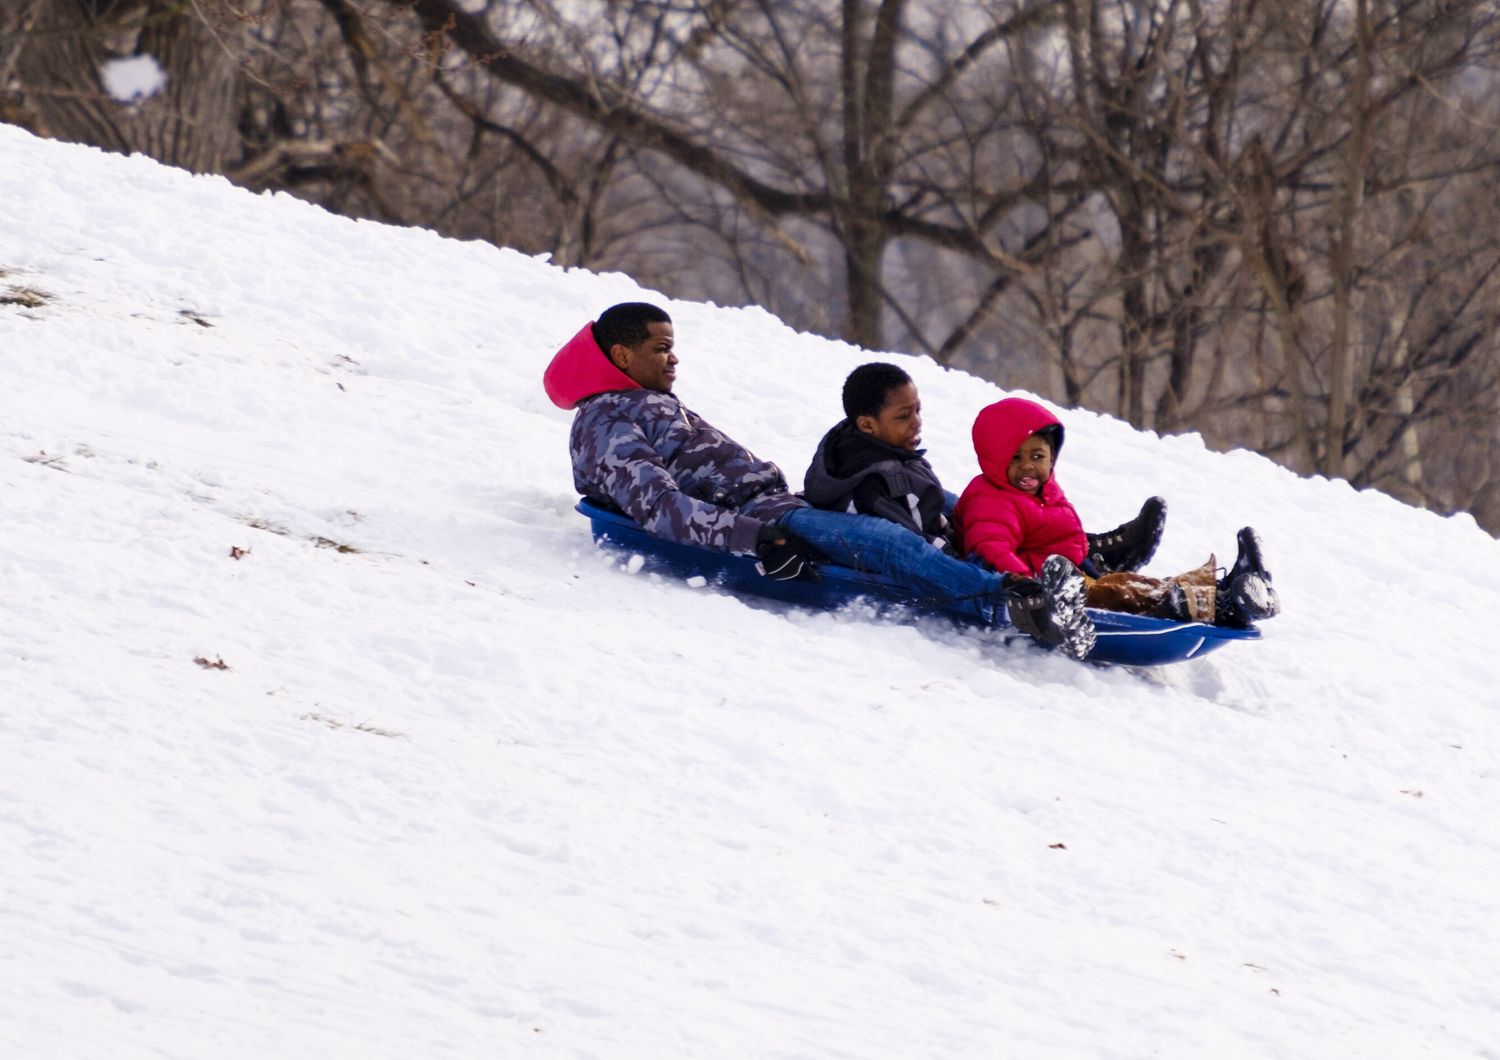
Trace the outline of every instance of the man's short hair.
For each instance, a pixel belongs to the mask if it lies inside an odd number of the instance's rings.
[[[652,304],[641,302],[615,304],[602,312],[593,326],[593,332],[596,342],[607,358],[614,344],[621,344],[632,348],[647,340],[650,336],[649,325],[653,323],[670,323],[671,319],[665,310]]]
[[[842,395],[843,407],[847,417],[852,421],[860,416],[878,416],[892,390],[912,383],[910,376],[902,369],[889,363],[873,362],[858,366],[847,378],[843,386]]]

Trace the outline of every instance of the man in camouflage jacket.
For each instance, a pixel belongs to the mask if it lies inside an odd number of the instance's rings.
[[[792,495],[777,465],[761,460],[690,410],[671,392],[677,362],[672,325],[665,311],[645,303],[629,303],[607,310],[596,323],[586,326],[556,354],[543,379],[549,396],[559,407],[577,409],[570,440],[575,485],[579,493],[604,506],[619,508],[652,534],[723,552],[754,554],[770,534],[764,529],[806,503]]]

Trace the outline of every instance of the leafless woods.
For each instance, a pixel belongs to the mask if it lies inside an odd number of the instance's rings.
[[[11,0],[0,14],[0,117],[48,134],[226,175],[249,188],[280,188],[344,212],[552,254],[558,263],[624,271],[675,296],[764,305],[793,324],[876,348],[902,348],[1161,431],[1199,430],[1212,445],[1253,447],[1299,471],[1339,476],[1442,511],[1471,510],[1492,533],[1500,529],[1500,130],[1494,69],[1500,54],[1500,12],[1487,0],[260,0]],[[150,95],[121,99],[102,76],[113,62],[148,55],[165,77]]]

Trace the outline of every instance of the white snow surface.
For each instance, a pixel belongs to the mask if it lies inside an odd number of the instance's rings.
[[[154,57],[143,54],[106,61],[100,68],[100,76],[106,90],[117,101],[129,103],[138,102],[154,95],[164,87],[168,78]]]
[[[1500,1057],[1500,661],[1491,644],[1500,591],[1500,544],[1467,517],[1443,518],[1337,482],[1301,478],[1252,453],[1212,454],[1196,436],[1159,438],[1102,415],[1069,410],[1059,477],[1092,529],[1116,525],[1154,492],[1171,504],[1157,574],[1232,556],[1239,526],[1259,527],[1285,610],[1258,641],[1154,672],[1096,668],[937,623],[780,609],[685,584],[596,549],[574,505],[565,414],[546,402],[539,377],[552,352],[609,303],[654,298],[674,314],[684,401],[799,481],[861,350],[793,331],[766,312],[669,301],[622,276],[569,271],[508,250],[333,216],[300,201],[0,128],[0,1039],[0,1056],[57,1058]],[[974,473],[969,424],[1000,387],[894,352],[921,387],[930,459],[951,489]]]

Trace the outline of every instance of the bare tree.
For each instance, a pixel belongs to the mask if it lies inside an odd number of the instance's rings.
[[[843,335],[865,345],[881,345],[886,315],[902,316],[905,307],[883,282],[888,250],[898,240],[914,240],[956,252],[991,269],[1015,273],[1019,264],[994,237],[1007,212],[1025,206],[1032,191],[1024,186],[987,187],[971,169],[1000,150],[1003,130],[991,122],[988,141],[968,143],[970,169],[955,171],[949,146],[966,80],[1001,52],[1004,40],[1048,18],[1046,3],[975,12],[972,5],[952,4],[941,13],[969,10],[972,32],[953,42],[912,31],[908,0],[843,0],[836,8],[820,2],[687,0],[675,5],[642,1],[609,5],[612,13],[654,26],[653,49],[637,61],[658,63],[663,77],[647,91],[621,77],[621,65],[603,65],[596,37],[552,11],[551,36],[540,34],[521,42],[497,32],[487,12],[471,13],[455,0],[412,0],[410,7],[429,36],[442,40],[492,77],[665,159],[707,188],[705,215],[747,217],[805,263],[815,257],[792,232],[802,224],[817,226],[843,257]]]
[[[1252,445],[1306,471],[1345,475],[1360,483],[1405,483],[1404,495],[1434,501],[1431,488],[1421,490],[1420,438],[1447,423],[1467,422],[1492,405],[1495,208],[1477,187],[1500,163],[1500,145],[1475,114],[1496,48],[1495,15],[1488,4],[1133,3],[1075,0],[1060,5],[1067,15],[1065,40],[1028,39],[1025,59],[1012,64],[1025,94],[1028,131],[1066,194],[1046,198],[1074,212],[1073,188],[1089,189],[1091,226],[1051,226],[1055,247],[1009,307],[1032,316],[1063,372],[1062,392],[1070,400],[1113,409],[1145,427],[1198,429],[1218,444]],[[1468,214],[1470,231],[1439,231],[1440,219]],[[1440,300],[1448,309],[1440,327],[1430,313]]]
[[[83,142],[118,151],[139,151],[194,172],[219,172],[230,156],[235,139],[237,64],[234,50],[244,28],[220,0],[198,0],[193,5],[165,0],[17,0],[3,16],[9,74],[23,86],[22,100],[10,102],[9,113],[43,134]],[[133,58],[155,69],[161,85],[137,98],[109,87],[111,74]]]
[[[336,210],[549,253],[560,263],[623,270],[679,296],[764,304],[793,323],[874,347],[897,344],[1159,430],[1200,430],[1212,444],[1253,446],[1302,471],[1339,475],[1430,506],[1500,513],[1495,479],[1500,262],[1500,118],[1491,99],[1498,16],[1489,0],[612,0],[582,9],[554,0],[18,0],[0,13],[0,116],[51,134],[226,174],[249,187],[286,189]],[[129,100],[105,75],[125,59],[150,60],[163,74],[153,93]]]

